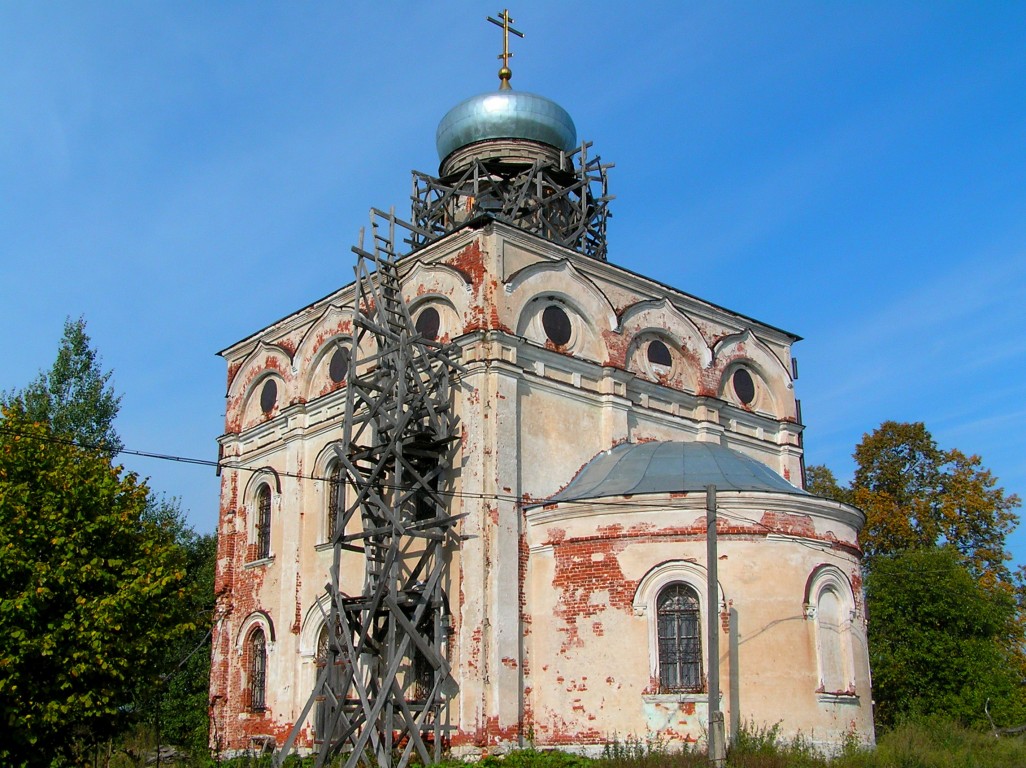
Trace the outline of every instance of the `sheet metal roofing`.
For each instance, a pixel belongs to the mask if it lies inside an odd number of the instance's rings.
[[[522,91],[500,90],[482,94],[466,99],[451,109],[441,120],[436,133],[436,144],[440,160],[444,160],[452,152],[471,143],[491,139],[527,139],[544,143],[565,151],[573,150],[576,145],[576,129],[572,119],[565,109],[546,97]]]
[[[620,496],[679,492],[702,491],[710,484],[716,485],[718,491],[756,491],[808,495],[760,462],[722,445],[705,442],[668,442],[624,443],[599,454],[586,464],[570,484],[544,503],[551,503]]]

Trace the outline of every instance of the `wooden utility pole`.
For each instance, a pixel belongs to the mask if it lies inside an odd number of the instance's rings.
[[[718,566],[716,504],[716,485],[707,485],[706,490],[707,534],[707,569],[708,573],[707,596],[708,615],[707,628],[707,646],[709,662],[708,681],[708,710],[709,714],[708,735],[708,753],[710,764],[719,768],[725,764],[725,735],[723,714],[719,707],[720,691],[718,627]]]

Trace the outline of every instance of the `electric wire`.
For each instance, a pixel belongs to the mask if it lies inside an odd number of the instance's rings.
[[[632,509],[675,510],[687,509],[688,505],[677,503],[680,499],[647,502],[639,499],[608,500],[598,499],[586,499],[549,502],[545,499],[527,500],[513,494],[437,490],[437,495],[454,499],[467,499],[491,501],[504,501],[528,506],[554,504],[603,506]],[[155,459],[241,472],[262,473],[272,469],[278,476],[301,481],[338,482],[335,477],[315,474],[302,474],[278,470],[267,466],[244,466],[231,463],[230,458],[217,461],[144,450],[121,448],[111,453]],[[103,444],[90,444],[54,435],[41,435],[0,426],[0,433],[8,435],[74,447],[85,450],[107,452],[111,449]],[[730,511],[718,504],[717,508],[726,516],[746,522],[770,532],[774,529],[761,522]],[[381,485],[383,489],[403,492],[415,490],[413,486],[386,483]],[[691,492],[697,498],[699,494],[704,494],[704,490]],[[683,491],[673,491],[670,493],[690,493]]]

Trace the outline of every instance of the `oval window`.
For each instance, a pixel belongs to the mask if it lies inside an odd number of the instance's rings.
[[[418,333],[426,339],[433,340],[437,340],[440,327],[440,317],[438,311],[433,307],[426,307],[419,315],[416,321],[415,327]]]
[[[567,313],[560,307],[556,305],[550,305],[543,310],[542,319],[543,328],[549,340],[557,346],[562,346],[568,343],[571,337],[572,327]]]
[[[734,391],[740,402],[745,405],[749,405],[755,400],[755,386],[753,378],[747,370],[743,368],[739,368],[733,373],[732,380]]]
[[[672,358],[668,347],[661,340],[653,340],[648,344],[647,351],[647,358],[650,364],[668,367],[672,366]]]
[[[277,385],[275,379],[269,378],[265,383],[262,388],[260,396],[260,402],[261,410],[266,414],[270,413],[275,407],[277,399]]]
[[[350,355],[348,349],[344,347],[339,347],[334,352],[329,363],[329,376],[332,381],[336,383],[340,383],[344,381],[349,371],[350,359]]]

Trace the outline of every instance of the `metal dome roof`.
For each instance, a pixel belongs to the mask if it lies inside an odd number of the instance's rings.
[[[508,90],[500,90],[477,95],[460,102],[445,115],[439,124],[436,135],[436,144],[440,161],[444,159],[457,149],[479,141],[490,139],[525,139],[544,143],[565,151],[571,151],[577,144],[576,128],[570,115],[560,106],[548,98],[527,92]]]
[[[649,442],[622,444],[595,456],[564,489],[544,502],[551,503],[630,495],[701,491],[711,484],[716,486],[718,491],[756,491],[808,495],[805,491],[794,486],[761,462],[718,444],[703,442]]]

